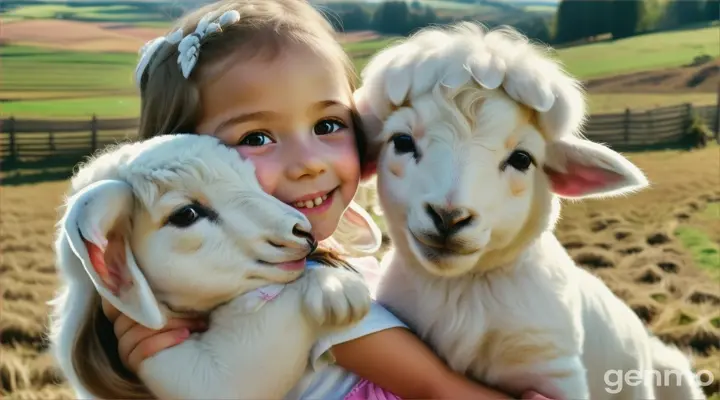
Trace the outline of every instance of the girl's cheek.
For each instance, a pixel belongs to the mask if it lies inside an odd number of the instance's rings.
[[[349,138],[342,142],[336,149],[336,158],[338,161],[339,167],[344,175],[357,175],[359,179],[360,172],[359,157],[357,153],[357,149],[354,138],[348,134]]]
[[[252,147],[243,146],[241,147],[237,147],[237,151],[242,159],[250,161],[255,167],[255,176],[260,184],[264,192],[272,195],[277,187],[277,178],[279,171],[277,163],[272,159],[272,155],[266,154],[261,150],[252,148]]]
[[[267,193],[273,195],[277,188],[279,169],[277,163],[272,160],[271,157],[265,156],[251,156],[246,158],[254,164],[256,177],[262,189]]]

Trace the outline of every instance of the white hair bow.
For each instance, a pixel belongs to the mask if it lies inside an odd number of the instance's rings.
[[[167,36],[162,36],[147,42],[140,50],[141,57],[136,68],[135,75],[136,86],[140,87],[140,83],[143,75],[150,61],[157,50],[166,42],[172,44],[179,43],[178,48],[179,53],[177,62],[180,66],[183,76],[187,79],[192,71],[197,61],[199,54],[200,42],[207,34],[221,31],[222,28],[235,23],[240,20],[240,15],[238,11],[234,10],[224,12],[216,21],[211,21],[213,13],[209,13],[202,18],[193,33],[183,37],[183,28],[179,29]]]

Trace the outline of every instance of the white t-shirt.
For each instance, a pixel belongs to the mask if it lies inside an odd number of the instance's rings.
[[[320,400],[342,400],[360,380],[358,376],[332,363],[329,351],[332,346],[370,334],[394,327],[408,327],[382,306],[373,301],[369,312],[366,317],[349,329],[331,334],[323,337],[316,343],[311,352],[308,368],[304,376],[291,392],[287,394],[286,399]],[[319,267],[318,263],[308,263],[308,267]]]

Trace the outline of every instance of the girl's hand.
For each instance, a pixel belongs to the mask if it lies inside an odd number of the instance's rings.
[[[552,399],[532,390],[527,392],[523,393],[522,398],[524,400],[552,400]]]
[[[102,299],[102,308],[105,315],[114,326],[114,332],[118,340],[118,352],[123,365],[130,371],[137,375],[138,367],[142,361],[160,351],[181,343],[188,338],[191,332],[203,331],[207,329],[207,323],[202,320],[171,318],[162,330],[153,330],[137,323],[122,313],[104,299]]]

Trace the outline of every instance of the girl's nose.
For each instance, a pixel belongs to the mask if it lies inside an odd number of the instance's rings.
[[[312,146],[297,146],[291,153],[286,156],[289,162],[287,170],[288,177],[293,180],[297,180],[308,177],[315,177],[324,173],[327,169],[327,164],[326,159],[317,148],[312,148]]]

